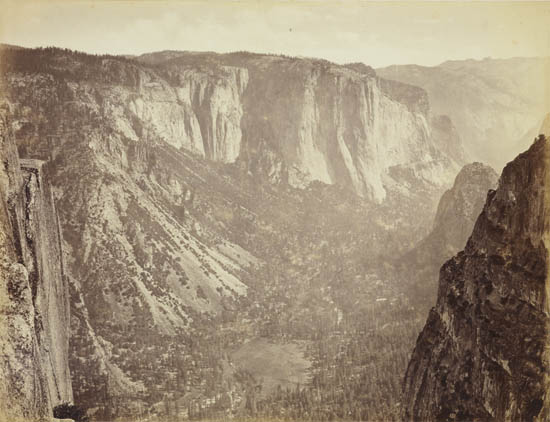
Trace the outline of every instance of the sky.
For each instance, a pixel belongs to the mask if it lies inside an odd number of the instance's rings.
[[[77,0],[45,1],[0,0],[0,42],[28,47],[57,46],[98,54],[136,54],[164,50],[185,50],[227,52],[241,50],[323,58],[339,63],[363,62],[377,68],[392,64],[407,64],[436,65],[449,59],[550,56],[550,2],[380,2],[349,0],[335,1],[274,1],[270,0],[216,1],[143,1],[137,0],[115,1],[110,0],[90,1]]]

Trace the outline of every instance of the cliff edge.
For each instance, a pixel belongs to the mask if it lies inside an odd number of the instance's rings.
[[[545,421],[550,419],[549,389],[549,313],[550,181],[550,141],[541,134],[530,149],[505,166],[497,190],[489,192],[486,203],[465,249],[445,264],[441,269],[437,305],[431,311],[424,329],[419,337],[405,376],[403,420],[441,421],[446,420]]]
[[[496,188],[498,180],[498,174],[490,167],[478,162],[465,165],[455,179],[453,186],[442,195],[439,203],[432,230],[417,246],[400,258],[399,266],[405,280],[409,280],[411,296],[416,298],[417,303],[426,305],[426,312],[432,307],[436,297],[440,266],[462,249],[465,245],[484,206],[488,190]]]
[[[69,306],[67,285],[63,269],[59,227],[51,190],[45,177],[42,162],[35,160],[19,160],[7,116],[8,110],[4,108],[0,112],[0,336],[0,421],[13,422],[51,420],[53,407],[63,402],[72,402],[72,391],[68,363],[69,327]]]

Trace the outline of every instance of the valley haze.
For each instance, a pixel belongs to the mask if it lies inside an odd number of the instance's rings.
[[[546,421],[550,416],[549,297],[550,269],[550,53],[547,3],[430,3],[322,2],[211,2],[137,2],[132,6],[119,2],[6,2],[0,27],[0,211],[0,422],[245,420],[254,421]]]

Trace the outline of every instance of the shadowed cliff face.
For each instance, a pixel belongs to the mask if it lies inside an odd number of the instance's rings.
[[[19,160],[5,110],[0,114],[0,156],[2,164],[0,171],[0,278],[1,282],[0,303],[0,348],[2,356],[0,367],[0,421],[50,420],[53,407],[63,402],[72,402],[71,382],[68,365],[69,327],[69,306],[67,285],[63,270],[58,221],[49,184],[44,176],[41,162]]]
[[[437,305],[431,312],[425,327],[418,339],[404,381],[404,416],[406,420],[449,420],[544,421],[550,417],[547,395],[549,363],[548,348],[549,309],[548,304],[550,217],[550,145],[547,139],[540,137],[532,147],[504,168],[497,191],[490,191],[487,201],[464,251],[447,262],[441,269]]]
[[[432,230],[428,236],[419,242],[417,246],[399,259],[399,265],[403,274],[403,279],[410,284],[411,295],[416,298],[417,302],[425,305],[427,310],[433,305],[437,292],[437,282],[441,265],[464,247],[483,208],[488,191],[495,188],[499,177],[492,168],[481,163],[473,163],[464,166],[455,179],[453,186],[442,195],[439,203]]]

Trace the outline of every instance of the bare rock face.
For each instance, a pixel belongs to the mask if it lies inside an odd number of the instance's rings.
[[[445,420],[546,421],[550,416],[550,408],[547,393],[549,386],[549,354],[548,349],[549,307],[548,302],[550,219],[550,142],[541,135],[530,149],[505,167],[497,190],[489,192],[484,209],[464,250],[446,263],[441,270],[437,305],[432,310],[423,331],[419,337],[405,376],[403,416],[405,420]]]
[[[207,53],[162,52],[143,55],[136,59],[142,63],[153,64],[167,72],[166,80],[174,86],[184,104],[191,104],[201,128],[204,147],[198,146],[210,158],[219,159],[218,155],[208,153],[208,135],[230,122],[232,146],[222,147],[237,153],[225,155],[225,161],[234,161],[240,150],[240,162],[248,169],[277,182],[284,182],[296,187],[305,187],[313,181],[349,186],[359,195],[379,203],[384,200],[395,181],[396,174],[410,173],[414,179],[440,187],[450,183],[463,161],[443,152],[440,138],[448,137],[447,133],[431,130],[428,97],[423,89],[404,83],[378,78],[372,68],[361,63],[340,66],[323,60],[303,59],[242,53],[219,55]],[[205,65],[209,70],[207,79],[218,78],[219,68],[230,69],[238,76],[230,78],[232,82],[210,82],[205,85],[218,87],[215,92],[209,88],[196,90],[197,82],[186,85],[186,80],[203,81],[206,76]],[[218,94],[220,84],[233,94],[211,99],[213,93]],[[233,127],[237,118],[242,116],[239,130]],[[203,101],[185,100],[197,96],[204,97]],[[226,107],[214,107],[210,104],[226,104]],[[231,118],[226,118],[229,110],[234,110]]]
[[[27,54],[40,61],[45,72],[33,76],[15,71],[7,73],[7,84],[13,97],[24,103],[30,87],[53,100],[87,120],[91,127],[108,126],[112,134],[134,143],[162,141],[177,148],[193,152],[210,160],[228,163],[237,161],[253,173],[297,187],[306,187],[313,181],[348,186],[361,196],[380,204],[398,183],[410,189],[398,176],[407,173],[415,181],[441,189],[446,187],[464,162],[459,154],[449,153],[448,138],[460,141],[451,134],[451,125],[440,125],[432,131],[428,97],[423,89],[403,83],[380,78],[365,65],[340,66],[326,61],[246,54],[175,53],[170,55],[154,54],[132,60],[106,58],[90,63],[78,59],[65,57],[59,52],[49,53],[6,49],[6,62],[25,62]],[[23,114],[21,130],[33,131],[32,117]],[[122,163],[129,157],[120,156]]]
[[[398,181],[407,190],[410,185],[401,182],[400,175],[407,172],[412,180],[441,188],[449,184],[461,164],[442,151],[439,139],[433,136],[430,124],[429,107],[425,91],[413,86],[379,78],[372,72],[365,72],[357,68],[342,67],[323,61],[265,57],[250,58],[242,64],[249,69],[250,81],[244,97],[243,145],[246,149],[242,157],[249,168],[254,168],[254,163],[261,160],[267,151],[274,152],[282,169],[280,178],[295,187],[304,187],[313,181],[349,186],[360,196],[379,203],[383,202]]]
[[[240,122],[243,112],[241,98],[248,82],[248,74],[246,69],[226,66],[219,66],[214,69],[204,70],[181,68],[169,74],[169,82],[141,69],[136,69],[136,86],[103,91],[103,104],[98,105],[109,112],[111,124],[134,142],[143,137],[157,137],[178,148],[185,148],[212,160],[226,162],[234,162],[240,152],[242,136]],[[87,91],[86,87],[75,86],[75,97],[79,97]]]
[[[72,401],[71,381],[68,366],[69,326],[69,308],[67,284],[63,273],[59,228],[51,192],[47,181],[42,175],[41,162],[20,162],[4,109],[0,118],[0,157],[2,161],[0,172],[0,193],[1,197],[0,220],[0,348],[2,356],[0,367],[0,421],[50,420],[52,413],[52,408],[58,404]]]
[[[496,187],[498,179],[496,172],[489,166],[476,162],[463,167],[455,179],[453,187],[444,193],[439,203],[434,223],[434,232],[441,232],[440,238],[445,238],[441,248],[452,255],[465,245],[479,214],[483,208],[486,197],[487,191]]]

